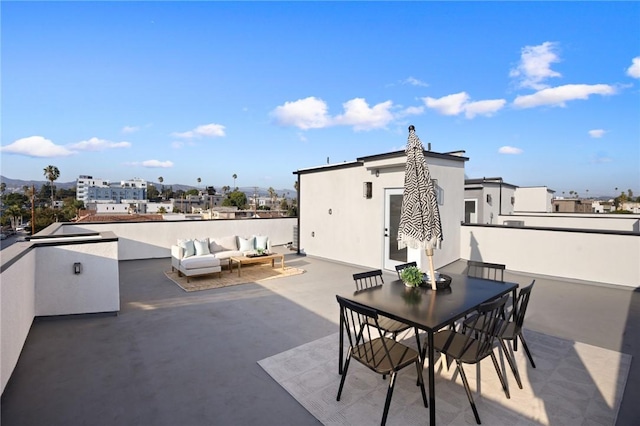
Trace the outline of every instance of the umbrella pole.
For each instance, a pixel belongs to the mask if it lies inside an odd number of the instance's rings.
[[[434,268],[433,263],[433,248],[428,248],[424,249],[429,261],[429,266],[431,282],[431,286],[432,290],[436,290],[436,285]]]

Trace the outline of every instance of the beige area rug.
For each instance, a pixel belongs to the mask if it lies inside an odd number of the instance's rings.
[[[219,288],[249,283],[257,283],[268,280],[301,274],[305,272],[303,269],[285,266],[282,270],[279,265],[272,268],[270,264],[255,264],[243,266],[240,278],[235,267],[231,273],[227,269],[223,269],[220,275],[217,273],[199,276],[190,277],[188,282],[185,276],[179,277],[177,271],[170,271],[164,272],[166,276],[185,291],[189,292]]]
[[[499,361],[507,370],[507,379],[512,399],[506,399],[490,357],[480,363],[480,394],[478,394],[476,365],[464,365],[482,423],[486,425],[614,425],[631,363],[631,356],[585,344],[570,341],[527,330],[525,335],[538,368],[531,368],[521,347],[515,353],[524,389],[519,389],[505,359],[496,351]],[[338,374],[338,333],[259,361],[259,365],[324,425],[373,425],[381,422],[388,382],[355,361],[351,362],[340,401],[336,401],[340,378]],[[447,372],[445,360],[441,357],[436,364],[436,412],[438,425],[477,425],[459,375],[455,374],[455,362]],[[428,409],[423,406],[414,369],[407,367],[398,374],[387,421],[387,425],[427,425],[429,416]],[[427,381],[427,368],[423,373]]]

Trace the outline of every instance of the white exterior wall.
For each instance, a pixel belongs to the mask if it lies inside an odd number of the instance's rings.
[[[106,242],[38,247],[36,267],[35,316],[41,316],[109,312],[120,311],[118,255],[118,241],[108,241]],[[77,275],[72,271],[74,262],[81,262],[83,271]]]
[[[515,201],[514,212],[552,212],[552,201],[553,193],[546,187],[518,187],[515,191]]]
[[[507,269],[528,273],[553,276],[626,286],[634,288],[640,284],[640,269],[637,264],[640,257],[640,237],[633,235],[598,234],[591,232],[573,232],[536,230],[521,228],[474,226],[461,226],[461,243],[460,257],[464,259],[506,264]],[[615,250],[607,249],[615,246]]]
[[[385,189],[402,189],[404,185],[404,170],[406,157],[369,162],[363,165],[300,173],[300,250],[307,254],[328,259],[375,268],[382,268],[384,261],[385,203]],[[436,250],[434,256],[434,266],[439,267],[459,259],[459,224],[464,218],[464,161],[428,157],[427,162],[432,178],[437,180],[442,192],[444,205],[439,205],[444,239],[441,250]],[[426,265],[424,251],[417,253],[407,253],[410,260],[416,259],[421,264]],[[372,199],[363,197],[363,182],[372,182]],[[374,176],[377,169],[380,176]]]
[[[35,296],[35,285],[36,253],[32,249],[3,272],[0,287],[0,375],[1,392],[3,392],[16,365],[33,321],[35,314],[34,300]],[[12,248],[8,246],[7,251]]]

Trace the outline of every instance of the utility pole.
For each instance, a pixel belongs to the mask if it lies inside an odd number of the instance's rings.
[[[254,187],[254,219],[257,213],[257,201],[258,203],[257,197],[257,193],[258,187]]]
[[[32,227],[31,233],[32,237],[35,233],[35,187],[32,183],[31,196],[31,229]]]

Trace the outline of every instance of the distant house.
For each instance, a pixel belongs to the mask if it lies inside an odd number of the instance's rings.
[[[464,223],[494,224],[498,223],[498,215],[510,215],[514,213],[517,186],[504,182],[501,177],[493,177],[493,178],[465,179],[464,196],[465,210]]]
[[[294,172],[298,179],[299,209],[298,230],[300,251],[315,256],[375,268],[394,270],[395,265],[415,260],[421,265],[426,265],[426,257],[423,250],[398,250],[397,236],[403,192],[406,157],[405,150],[358,158],[354,161],[303,169]],[[458,260],[460,251],[460,223],[464,218],[464,164],[469,159],[458,153],[440,153],[425,151],[425,157],[438,193],[438,202],[442,223],[444,240],[441,249],[435,250],[434,263],[437,267]]]
[[[553,212],[562,213],[591,213],[595,212],[592,200],[587,200],[571,198],[572,199],[554,199],[552,203],[553,203]]]

